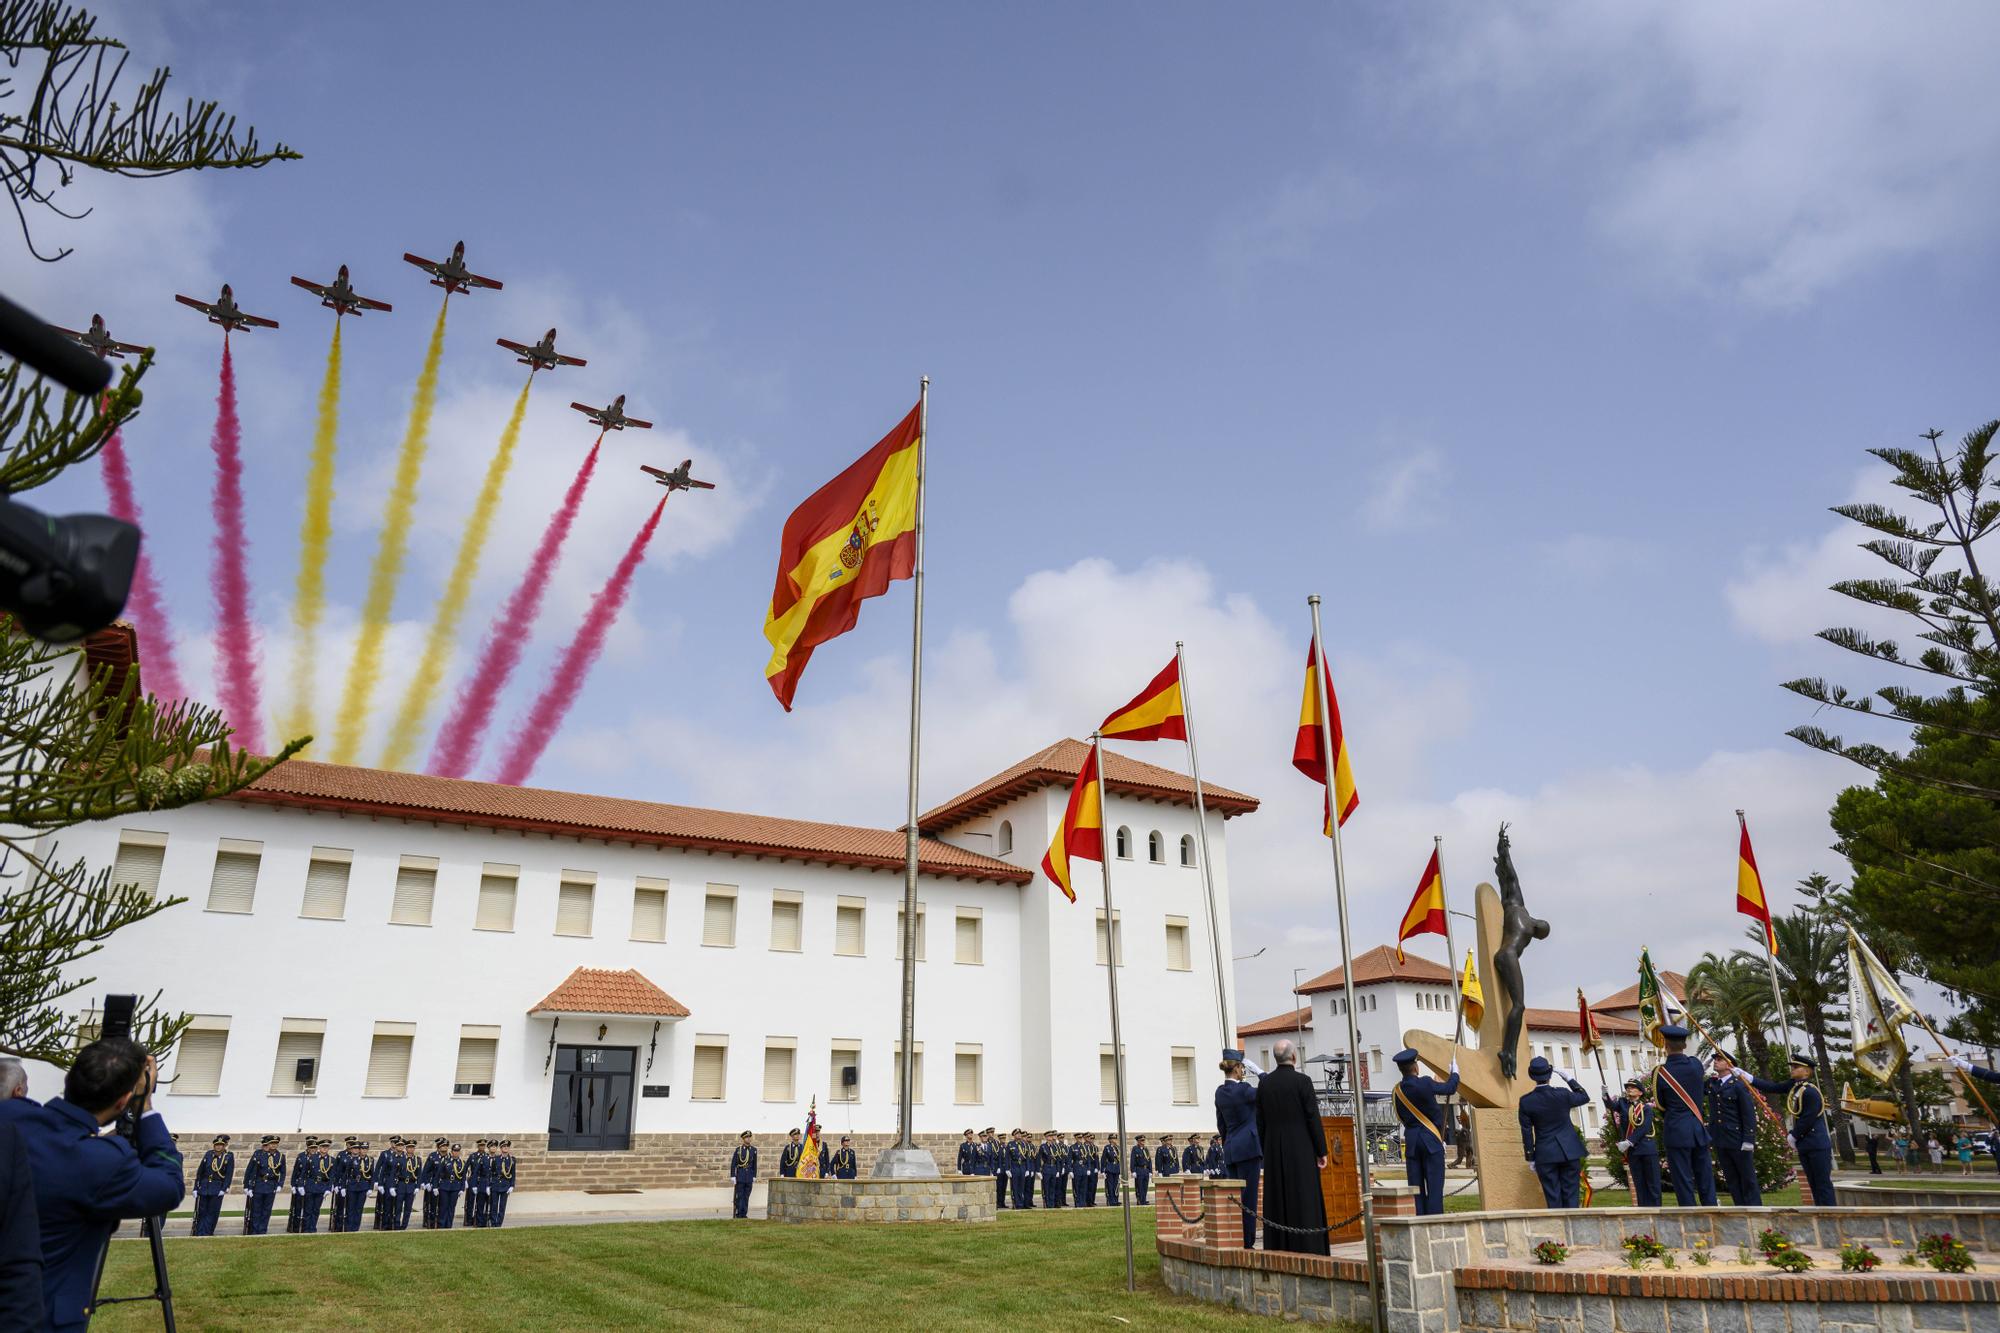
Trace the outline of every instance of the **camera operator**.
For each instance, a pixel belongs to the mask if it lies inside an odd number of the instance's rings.
[[[84,1330],[98,1258],[120,1220],[163,1215],[184,1196],[182,1159],[160,1116],[149,1107],[157,1081],[154,1059],[138,1044],[125,1038],[106,1038],[84,1047],[67,1073],[63,1095],[13,1120],[22,1133],[34,1179],[42,1239],[43,1291],[52,1330]],[[104,1130],[122,1116],[137,1118],[132,1140]]]

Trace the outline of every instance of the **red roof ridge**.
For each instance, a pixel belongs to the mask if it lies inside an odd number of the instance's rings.
[[[1354,957],[1355,985],[1360,986],[1395,981],[1453,984],[1457,979],[1454,971],[1419,955],[1406,953],[1403,963],[1396,962],[1394,949],[1387,945],[1380,945]],[[1298,987],[1295,993],[1305,995],[1329,990],[1345,985],[1344,970],[1337,966]]]
[[[1309,1030],[1312,1026],[1310,1005],[1265,1019],[1241,1025],[1236,1031],[1239,1039],[1249,1036],[1275,1035],[1290,1031]]]
[[[1525,1027],[1541,1030],[1565,1030],[1580,1037],[1580,1016],[1575,1009],[1557,1009],[1530,1007],[1525,1010]],[[1608,1015],[1592,1014],[1599,1030],[1604,1035],[1637,1035],[1639,1028],[1637,1022]]]
[[[576,967],[562,983],[528,1011],[531,1015],[541,1013],[623,1014],[643,1017],[686,1018],[690,1011],[635,969],[614,970]]]
[[[1638,1005],[1638,986],[1636,982],[1611,996],[1591,1003],[1592,1010],[1632,1008]],[[1684,1004],[1686,1000],[1687,980],[1684,974],[1664,970],[1658,974],[1662,984],[1676,1000]]]
[[[918,828],[929,834],[953,827],[1021,796],[1048,786],[1068,785],[1078,775],[1089,749],[1086,742],[1065,737],[919,816]],[[1192,807],[1194,787],[1191,776],[1106,749],[1104,753],[1104,780],[1110,791]],[[1256,797],[1205,782],[1202,791],[1206,807],[1227,818],[1256,811],[1260,804]]]

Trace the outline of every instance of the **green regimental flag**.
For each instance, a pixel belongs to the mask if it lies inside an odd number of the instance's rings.
[[[1647,950],[1642,948],[1639,966],[1638,1003],[1640,1024],[1643,1036],[1657,1049],[1664,1049],[1664,1039],[1659,1029],[1667,1022],[1662,987]]]

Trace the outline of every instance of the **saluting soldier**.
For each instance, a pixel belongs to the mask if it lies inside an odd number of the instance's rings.
[[[796,1177],[799,1163],[803,1154],[803,1147],[800,1129],[794,1128],[789,1130],[786,1144],[781,1149],[778,1174],[782,1177],[791,1178]]]
[[[1835,1207],[1836,1199],[1831,1176],[1832,1146],[1825,1119],[1823,1098],[1813,1079],[1815,1064],[1809,1056],[1794,1051],[1791,1060],[1789,1085],[1751,1076],[1749,1083],[1762,1092],[1786,1095],[1788,1109],[1793,1119],[1791,1136],[1812,1194],[1813,1206]]]
[[[1548,1209],[1573,1209],[1580,1206],[1580,1180],[1586,1150],[1571,1118],[1574,1107],[1587,1105],[1590,1099],[1567,1070],[1555,1071],[1546,1059],[1536,1055],[1527,1069],[1536,1086],[1519,1098],[1518,1116],[1526,1159],[1539,1178]],[[1559,1071],[1566,1088],[1552,1087],[1551,1075]]]
[[[1707,1083],[1707,1097],[1714,1156],[1725,1187],[1736,1206],[1761,1206],[1762,1202],[1754,1157],[1757,1108],[1749,1084],[1735,1077],[1736,1063],[1727,1052],[1716,1052],[1711,1062],[1712,1076]]]
[[[277,1148],[278,1135],[266,1135],[261,1138],[259,1147],[252,1155],[245,1170],[246,1205],[244,1219],[244,1235],[266,1235],[276,1192],[284,1184],[286,1177],[286,1158]]]
[[[1146,1146],[1146,1135],[1140,1133],[1134,1137],[1134,1145],[1131,1150],[1130,1159],[1136,1202],[1143,1207],[1148,1201],[1148,1190],[1152,1172],[1153,1158]]]
[[[753,1142],[751,1130],[740,1133],[739,1144],[732,1157],[730,1172],[734,1188],[733,1199],[733,1217],[747,1218],[749,1201],[757,1173],[758,1152]]]
[[[1178,1172],[1179,1159],[1172,1146],[1172,1136],[1163,1134],[1154,1155],[1154,1172],[1163,1177],[1171,1177]]]
[[[1105,1144],[1100,1155],[1099,1167],[1103,1177],[1107,1205],[1113,1207],[1119,1206],[1118,1190],[1121,1165],[1117,1140],[1111,1137]]]
[[[1658,1208],[1663,1204],[1660,1158],[1654,1135],[1657,1118],[1655,1109],[1647,1099],[1642,1081],[1635,1076],[1625,1081],[1623,1097],[1605,1096],[1604,1101],[1612,1117],[1620,1149],[1624,1153],[1633,1207]]]
[[[437,1188],[442,1164],[448,1157],[449,1140],[443,1136],[434,1139],[434,1148],[425,1159],[418,1176],[419,1187],[423,1197],[421,1226],[425,1229],[436,1229],[441,1225],[437,1217]]]
[[[835,1178],[849,1180],[858,1178],[858,1163],[856,1154],[851,1145],[851,1138],[845,1135],[840,1138],[839,1147],[832,1155],[830,1165]]]
[[[219,1219],[222,1203],[233,1182],[235,1165],[233,1154],[228,1147],[230,1140],[229,1135],[217,1135],[198,1166],[194,1184],[195,1206],[192,1235],[211,1236]]]
[[[1690,1030],[1675,1023],[1660,1028],[1669,1055],[1653,1074],[1653,1101],[1658,1105],[1672,1184],[1679,1207],[1716,1206],[1714,1179],[1710,1158],[1711,1141],[1700,1104],[1706,1073],[1698,1059],[1684,1052]]]
[[[1418,1189],[1417,1215],[1437,1215],[1442,1213],[1445,1164],[1445,1119],[1447,1112],[1439,1098],[1449,1098],[1460,1086],[1456,1059],[1451,1062],[1448,1077],[1441,1082],[1419,1072],[1417,1051],[1408,1047],[1393,1056],[1401,1076],[1392,1093],[1396,1117],[1404,1128],[1406,1183]]]

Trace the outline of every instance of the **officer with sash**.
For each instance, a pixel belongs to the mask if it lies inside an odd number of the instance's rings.
[[[1407,1149],[1405,1159],[1407,1183],[1420,1191],[1417,1198],[1417,1215],[1442,1214],[1445,1166],[1446,1110],[1438,1099],[1451,1097],[1459,1088],[1459,1073],[1456,1059],[1451,1062],[1449,1077],[1441,1083],[1418,1072],[1418,1052],[1407,1047],[1393,1057],[1402,1077],[1392,1092],[1397,1118],[1402,1126]]]
[[[752,1189],[757,1175],[758,1151],[753,1142],[751,1131],[745,1130],[739,1135],[739,1145],[732,1155],[730,1173],[733,1184],[733,1217],[746,1219]]]
[[[1567,1070],[1556,1072],[1545,1058],[1537,1056],[1529,1064],[1528,1072],[1536,1086],[1520,1098],[1518,1113],[1526,1159],[1535,1169],[1549,1209],[1573,1209],[1580,1206],[1580,1176],[1585,1155],[1583,1143],[1570,1117],[1574,1108],[1587,1105],[1590,1099]],[[1566,1088],[1551,1087],[1551,1074],[1560,1072]]]
[[[1701,1103],[1706,1075],[1701,1062],[1684,1051],[1690,1030],[1678,1024],[1667,1024],[1660,1029],[1669,1055],[1654,1072],[1653,1099],[1659,1109],[1672,1186],[1680,1207],[1716,1206],[1714,1178],[1710,1157],[1711,1141]]]
[[[1103,1178],[1107,1205],[1111,1207],[1119,1206],[1118,1190],[1121,1170],[1120,1156],[1116,1137],[1107,1140],[1100,1155],[1099,1168]]]
[[[1172,1136],[1164,1133],[1160,1139],[1160,1143],[1154,1154],[1154,1172],[1163,1177],[1171,1177],[1178,1173],[1179,1158],[1172,1146]]]
[[[306,1151],[295,1160],[293,1169],[294,1195],[294,1209],[301,1214],[298,1230],[304,1234],[317,1234],[321,1212],[331,1184],[332,1158],[327,1151],[331,1141],[324,1139],[308,1139]]]
[[[246,1199],[244,1235],[266,1235],[276,1192],[284,1184],[286,1176],[286,1159],[276,1146],[279,1137],[265,1134],[247,1164],[244,1175]]]
[[[1791,1136],[1810,1189],[1814,1206],[1826,1207],[1835,1206],[1836,1197],[1832,1181],[1832,1144],[1827,1128],[1822,1094],[1812,1080],[1815,1069],[1814,1061],[1804,1053],[1793,1052],[1790,1065],[1791,1083],[1785,1084],[1754,1077],[1749,1078],[1750,1084],[1761,1092],[1785,1095],[1787,1108],[1792,1118]],[[1744,1077],[1739,1071],[1732,1078]]]
[[[1136,1203],[1144,1207],[1148,1201],[1148,1190],[1152,1173],[1153,1158],[1146,1146],[1146,1135],[1140,1133],[1134,1137],[1134,1145],[1131,1150],[1130,1161]]]
[[[1707,1083],[1707,1098],[1714,1156],[1726,1190],[1736,1206],[1762,1206],[1761,1193],[1754,1156],[1758,1109],[1747,1082],[1735,1077],[1736,1065],[1729,1053],[1718,1051],[1711,1060],[1712,1076]]]
[[[1657,1121],[1655,1109],[1646,1098],[1642,1081],[1636,1076],[1625,1081],[1623,1097],[1604,1096],[1604,1101],[1612,1120],[1625,1161],[1633,1207],[1658,1209],[1663,1203],[1659,1151],[1653,1136]]]
[[[228,1147],[230,1140],[228,1135],[217,1135],[198,1166],[194,1185],[195,1205],[192,1235],[212,1236],[219,1218],[223,1201],[233,1182],[235,1165],[233,1154]]]
[[[830,1159],[830,1165],[834,1178],[839,1179],[852,1180],[858,1177],[858,1161],[849,1136],[841,1136],[839,1149],[835,1150]]]

